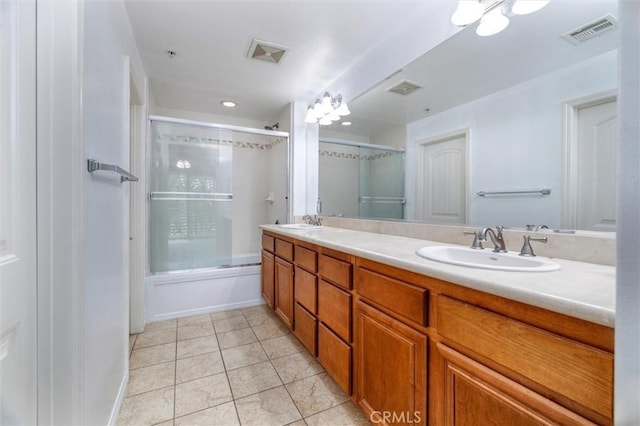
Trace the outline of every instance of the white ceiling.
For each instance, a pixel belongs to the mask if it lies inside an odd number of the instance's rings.
[[[235,116],[262,121],[272,120],[291,100],[310,101],[363,57],[403,28],[415,24],[428,25],[430,13],[435,8],[452,7],[440,1],[391,0],[201,0],[197,1],[175,0],[126,0],[126,8],[156,103],[164,107]],[[291,48],[283,61],[278,65],[247,58],[248,50],[254,38]],[[231,110],[222,107],[219,102],[227,99],[237,102],[238,106]],[[170,59],[167,50],[176,51],[176,56]]]
[[[490,37],[480,37],[475,34],[476,24],[469,26],[405,67],[402,71],[376,86],[350,104],[352,126],[344,128],[334,123],[326,129],[367,136],[371,136],[392,126],[403,125],[427,117],[425,109],[429,107],[431,115],[509,87],[555,70],[617,48],[620,36],[618,29],[609,32],[578,45],[574,45],[562,39],[561,35],[610,13],[617,19],[617,4],[616,0],[600,1],[552,0],[545,8],[531,15],[513,16],[510,24],[505,31]],[[422,84],[426,86],[405,97],[385,90],[405,79]]]

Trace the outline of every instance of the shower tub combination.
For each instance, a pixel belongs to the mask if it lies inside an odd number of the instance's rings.
[[[148,275],[145,281],[146,295],[146,322],[246,306],[262,303],[260,288],[260,224],[290,221],[288,197],[289,179],[289,152],[288,133],[199,122],[164,117],[152,116],[150,120],[150,137],[148,170],[149,256]]]

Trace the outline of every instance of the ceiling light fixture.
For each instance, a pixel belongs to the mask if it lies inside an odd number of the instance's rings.
[[[343,126],[348,126],[352,125],[352,122],[350,121],[346,121],[339,123]]]
[[[223,101],[221,101],[221,105],[228,108],[232,108],[236,107],[237,104],[235,102],[227,100]]]
[[[451,21],[454,25],[461,26],[469,25],[479,20],[481,21],[476,30],[476,34],[483,36],[488,36],[496,34],[504,30],[509,24],[509,16],[529,14],[539,10],[548,4],[550,0],[459,0],[456,10],[452,16]]]
[[[317,123],[321,125],[330,125],[332,122],[340,120],[341,117],[348,115],[351,113],[346,102],[344,102],[341,95],[334,97],[327,92],[321,98],[316,100],[313,105],[309,105],[307,111],[304,122],[312,124]]]

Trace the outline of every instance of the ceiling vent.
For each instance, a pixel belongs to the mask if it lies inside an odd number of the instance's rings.
[[[612,30],[618,27],[618,21],[611,15],[609,14],[605,16],[574,30],[565,33],[562,37],[573,44],[578,44]]]
[[[277,64],[281,62],[288,51],[288,48],[260,40],[254,39],[252,43],[247,56],[250,58],[263,61]]]
[[[408,95],[421,88],[425,86],[408,80],[404,80],[385,90],[399,94],[404,96]]]

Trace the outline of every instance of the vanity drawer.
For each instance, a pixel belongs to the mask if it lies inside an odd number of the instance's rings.
[[[343,339],[348,342],[351,342],[351,304],[352,297],[350,293],[346,292],[331,284],[321,279],[318,286],[318,318]]]
[[[320,322],[318,325],[318,360],[321,364],[341,388],[349,395],[351,395],[351,368],[352,350],[350,346],[345,343],[329,329]]]
[[[263,234],[262,237],[262,247],[266,250],[272,252],[274,252],[275,248],[275,238],[268,235]]]
[[[316,276],[297,266],[295,267],[294,284],[294,289],[295,301],[297,302],[313,314],[317,314],[317,278]]]
[[[296,265],[297,265],[311,272],[316,273],[317,271],[317,254],[315,251],[307,249],[303,247],[296,245],[295,248],[295,255]]]
[[[275,239],[275,254],[293,263],[294,255],[294,246],[292,243],[279,239]]]
[[[363,268],[359,268],[357,274],[357,293],[361,296],[391,310],[401,316],[405,317],[414,322],[426,326],[428,321],[427,309],[429,292],[423,288],[417,287],[395,279],[371,271]]]
[[[321,254],[319,258],[319,275],[323,278],[331,282],[348,290],[352,289],[352,266],[350,263]]]
[[[439,296],[437,309],[438,333],[445,338],[497,363],[553,391],[565,396],[581,405],[607,417],[612,418],[613,355],[486,310],[443,296]]]
[[[314,357],[317,356],[317,319],[297,302],[295,305],[295,321],[294,334],[309,351]]]

